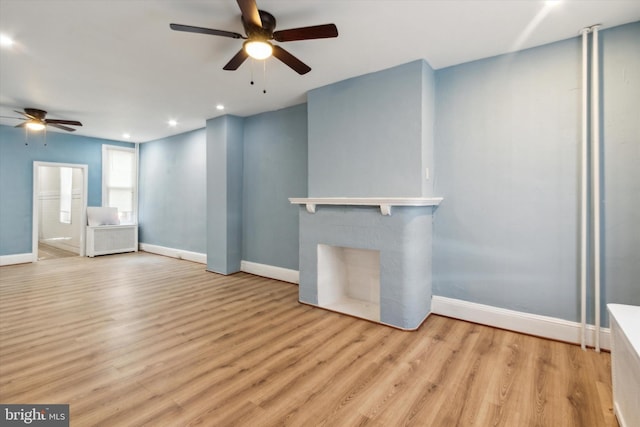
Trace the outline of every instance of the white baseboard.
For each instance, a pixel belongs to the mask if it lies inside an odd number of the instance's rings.
[[[438,296],[432,296],[432,313],[481,324],[556,340],[578,344],[581,343],[581,323],[551,317],[532,314],[444,297]],[[610,350],[610,328],[600,328],[600,348]],[[595,325],[587,325],[586,346],[595,347]]]
[[[247,261],[241,260],[241,271],[251,274],[293,283],[299,283],[299,272],[295,270]],[[203,264],[207,264],[207,254],[193,252],[144,243],[140,243],[138,248],[142,251],[175,258],[182,259]]]
[[[22,254],[18,254],[6,255],[0,256],[0,266],[5,266],[17,264],[29,263],[33,262],[33,253],[24,253]]]
[[[268,265],[247,261],[241,260],[241,271],[248,273],[291,283],[298,284],[299,282],[299,273],[298,271],[275,266]]]
[[[207,256],[206,254],[171,248],[155,245],[143,243],[139,243],[139,250],[165,256],[186,260],[203,264],[207,264]]]

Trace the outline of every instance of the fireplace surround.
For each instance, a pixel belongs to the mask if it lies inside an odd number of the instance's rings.
[[[303,303],[351,315],[406,330],[417,329],[430,313],[431,301],[431,247],[433,211],[442,199],[438,198],[295,198],[290,202],[301,205],[299,212],[300,228],[300,277],[299,300]]]

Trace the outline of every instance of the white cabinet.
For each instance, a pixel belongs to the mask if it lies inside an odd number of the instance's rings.
[[[100,226],[87,226],[86,240],[87,242],[86,255],[92,257],[100,255],[129,252],[138,252],[138,225],[102,225]]]
[[[636,306],[617,304],[607,304],[610,317],[612,346],[611,353],[614,411],[621,427],[627,427],[640,426],[640,307]]]

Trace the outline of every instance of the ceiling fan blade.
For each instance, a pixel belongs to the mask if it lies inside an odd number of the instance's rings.
[[[30,119],[37,119],[36,117],[26,113],[26,112],[21,111],[17,110],[14,110],[14,112],[18,113]]]
[[[73,132],[76,130],[76,129],[59,124],[53,123],[47,123],[49,126],[61,129],[66,131]]]
[[[248,55],[243,48],[222,68],[225,70],[237,70],[242,63],[248,58]]]
[[[322,25],[303,27],[284,30],[274,32],[273,37],[276,41],[281,42],[327,38],[333,38],[338,36],[338,31],[335,24],[326,24]]]
[[[45,119],[45,123],[48,124],[62,124],[78,126],[82,126],[82,123],[78,121],[71,120],[51,119]]]
[[[26,121],[25,121],[21,123],[13,127],[16,127],[14,128],[24,127],[26,126],[28,122]]]
[[[284,49],[277,45],[273,45],[273,55],[285,64],[301,75],[308,73],[311,69],[310,67],[301,61],[290,53]]]
[[[258,28],[262,28],[262,23],[257,5],[256,4],[255,0],[236,0],[240,8],[244,21],[258,27]]]
[[[211,35],[227,37],[238,39],[245,37],[238,33],[228,31],[212,29],[205,28],[186,25],[170,23],[170,27],[172,30],[179,31]]]

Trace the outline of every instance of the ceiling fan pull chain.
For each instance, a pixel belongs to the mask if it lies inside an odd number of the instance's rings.
[[[254,85],[254,62],[253,57],[250,62],[251,75],[251,79],[250,84],[253,85]]]
[[[265,94],[267,93],[266,88],[266,83],[267,85],[266,78],[266,65],[267,59],[263,60],[263,93]]]

